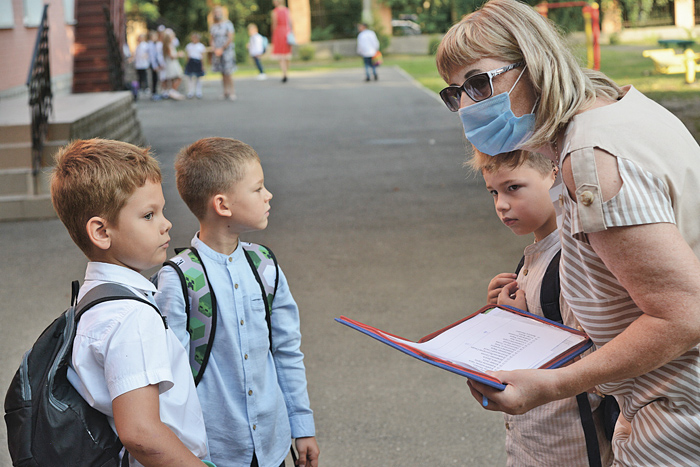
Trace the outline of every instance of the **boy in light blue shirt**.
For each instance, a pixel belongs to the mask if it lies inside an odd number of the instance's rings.
[[[303,355],[300,350],[301,337],[298,308],[290,292],[286,278],[280,268],[278,286],[273,300],[271,318],[272,346],[265,316],[266,310],[259,285],[242,249],[239,237],[241,233],[266,229],[272,195],[264,186],[264,177],[259,157],[251,147],[239,141],[226,138],[204,138],[181,150],[175,164],[178,192],[200,223],[200,230],[190,243],[199,253],[217,304],[218,316],[214,341],[206,368],[197,388],[204,415],[211,459],[218,467],[283,467],[293,437],[299,454],[299,466],[317,467],[319,450],[315,437],[315,426],[308,396]],[[173,268],[165,267],[158,274],[158,305],[168,317],[170,325],[188,352],[190,345],[183,291],[179,277]]]

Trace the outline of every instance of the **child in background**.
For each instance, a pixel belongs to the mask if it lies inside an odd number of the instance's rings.
[[[259,32],[256,24],[251,23],[248,26],[249,41],[247,47],[250,55],[253,59],[259,71],[258,80],[265,80],[267,77],[264,71],[260,58],[265,52],[265,39]]]
[[[149,52],[149,45],[147,41],[147,35],[144,33],[138,35],[136,48],[134,54],[134,67],[137,73],[138,78],[139,90],[144,93],[149,93],[148,82],[148,71],[150,67]]]
[[[135,300],[116,300],[98,304],[84,313],[78,324],[67,375],[72,385],[91,406],[105,414],[128,452],[131,466],[152,466],[171,465],[200,467],[207,454],[207,443],[203,417],[191,375],[187,355],[175,336],[151,306]],[[97,286],[106,282],[121,284],[138,296],[154,303],[155,287],[140,272],[162,263],[166,257],[171,223],[163,216],[164,201],[161,185],[161,173],[157,162],[147,150],[123,142],[94,139],[74,141],[58,151],[51,181],[51,195],[53,206],[76,244],[90,260],[78,299]]]
[[[475,151],[469,163],[473,169],[482,173],[488,190],[492,194],[496,211],[501,221],[517,235],[534,234],[534,243],[525,249],[522,267],[518,274],[502,273],[492,279],[488,286],[487,303],[513,306],[539,316],[544,316],[540,293],[543,287],[551,284],[542,284],[549,265],[561,249],[555,209],[549,191],[555,182],[558,170],[548,158],[540,154],[518,151],[491,156]],[[522,415],[505,415],[507,466],[607,466],[612,464],[613,458],[610,443],[604,435],[602,398],[592,393],[584,393],[579,396],[552,402],[536,408]],[[560,294],[557,298],[563,324],[573,328],[580,328]],[[588,426],[581,424],[584,418],[588,419],[593,418]]]
[[[166,29],[163,33],[162,38],[163,56],[165,61],[165,65],[162,97],[177,100],[183,100],[184,96],[178,91],[179,86],[182,80],[183,71],[179,61],[180,52],[177,51],[176,43],[180,43],[171,29]]]
[[[160,74],[166,65],[163,56],[162,43],[160,39],[160,33],[156,31],[151,31],[149,35],[148,49],[149,53],[149,58],[151,73],[151,99],[157,101],[162,98],[158,92],[158,84],[160,80]]]
[[[362,57],[365,68],[366,77],[365,81],[370,82],[370,71],[371,69],[375,82],[378,78],[376,64],[372,59],[381,47],[375,32],[370,29],[366,23],[361,23],[357,25],[359,33],[357,39],[357,53]]]
[[[299,312],[283,272],[279,268],[277,289],[273,299],[269,331],[266,319],[266,309],[261,290],[241,245],[239,234],[266,229],[272,195],[264,186],[264,176],[258,155],[251,147],[239,141],[226,138],[204,138],[181,150],[175,161],[177,188],[182,198],[199,221],[200,226],[191,243],[198,253],[208,277],[211,293],[216,299],[218,313],[216,331],[207,366],[196,389],[202,404],[212,462],[229,467],[283,467],[293,437],[299,456],[298,466],[317,467],[319,450],[315,437],[313,413],[310,407],[301,343]],[[163,267],[158,274],[158,303],[186,350],[190,352],[190,336],[188,332],[185,298],[178,273],[172,267]]]
[[[185,68],[185,75],[189,78],[188,83],[188,89],[187,98],[190,99],[196,96],[198,99],[202,99],[202,85],[200,79],[205,74],[203,68],[203,58],[206,48],[200,41],[200,36],[197,32],[190,35],[190,41],[185,48],[188,61]]]

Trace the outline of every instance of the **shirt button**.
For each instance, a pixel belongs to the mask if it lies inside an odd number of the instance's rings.
[[[233,261],[233,258],[232,257],[228,257],[228,261],[231,262]]]
[[[249,359],[248,358],[248,354],[245,354],[244,357],[245,360]]]
[[[559,199],[558,199],[560,207],[561,205],[562,207],[564,203],[564,199],[563,195],[559,195]]]
[[[585,191],[581,193],[580,197],[581,203],[585,206],[589,206],[592,204],[594,197],[593,193],[589,191]]]
[[[237,289],[238,289],[239,285],[236,283],[235,285],[234,283],[234,288]]]
[[[523,272],[523,275],[526,276],[527,276],[529,271],[527,270],[529,269],[525,269]]]
[[[253,425],[253,430],[256,430],[257,426],[255,425]]]
[[[249,390],[248,393],[249,396],[252,396],[253,392],[252,390]]]
[[[509,424],[507,421],[505,424],[505,427],[508,431],[510,428]]]
[[[240,321],[241,326],[242,325],[244,325],[244,321],[242,318]]]

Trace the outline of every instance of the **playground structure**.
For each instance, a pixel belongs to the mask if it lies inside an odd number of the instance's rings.
[[[596,3],[590,3],[586,1],[573,1],[569,2],[551,3],[544,2],[537,4],[535,8],[542,16],[547,17],[549,9],[572,7],[581,7],[584,20],[587,49],[587,57],[588,67],[596,70],[600,70],[600,20],[599,5]]]
[[[675,48],[653,49],[643,51],[643,56],[653,60],[655,72],[665,74],[685,74],[685,83],[690,84],[695,82],[696,73],[700,71],[700,53],[695,53],[691,47],[695,42],[691,40],[687,41],[664,41],[660,40],[659,43],[667,46],[676,45],[685,50],[681,54],[676,54]]]

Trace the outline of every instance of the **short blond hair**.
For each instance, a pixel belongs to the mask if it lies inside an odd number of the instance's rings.
[[[516,0],[490,0],[480,9],[466,16],[446,33],[439,46],[436,57],[438,72],[448,84],[451,75],[483,58],[494,58],[514,63],[523,61],[528,66],[525,70],[539,100],[535,113],[536,119],[535,132],[526,144],[531,147],[540,147],[553,141],[558,131],[567,125],[576,114],[592,105],[597,97],[605,97],[616,100],[623,95],[620,87],[602,73],[591,70],[584,70],[564,44],[562,36],[554,24],[535,11],[533,7]]]
[[[204,219],[207,212],[207,206],[212,197],[225,192],[230,189],[245,176],[246,164],[251,161],[261,162],[258,155],[249,145],[235,139],[218,137],[202,138],[190,145],[180,150],[176,158],[175,167],[177,188],[181,197],[193,214],[200,220]]]
[[[74,242],[88,257],[92,250],[92,244],[88,236],[86,227],[89,220],[94,217],[101,217],[111,223],[116,223],[119,213],[129,198],[137,188],[143,187],[149,181],[161,184],[162,179],[158,161],[152,157],[148,148],[141,148],[125,142],[99,139],[73,141],[59,150],[55,156],[55,166],[51,174],[50,189],[53,206]]]
[[[472,156],[464,165],[469,167],[476,172],[483,173],[483,172],[494,173],[503,168],[510,170],[518,169],[521,166],[526,165],[536,170],[543,176],[550,174],[554,168],[553,162],[547,157],[539,153],[521,150],[517,150],[500,154],[493,156],[486,154],[474,148]]]

